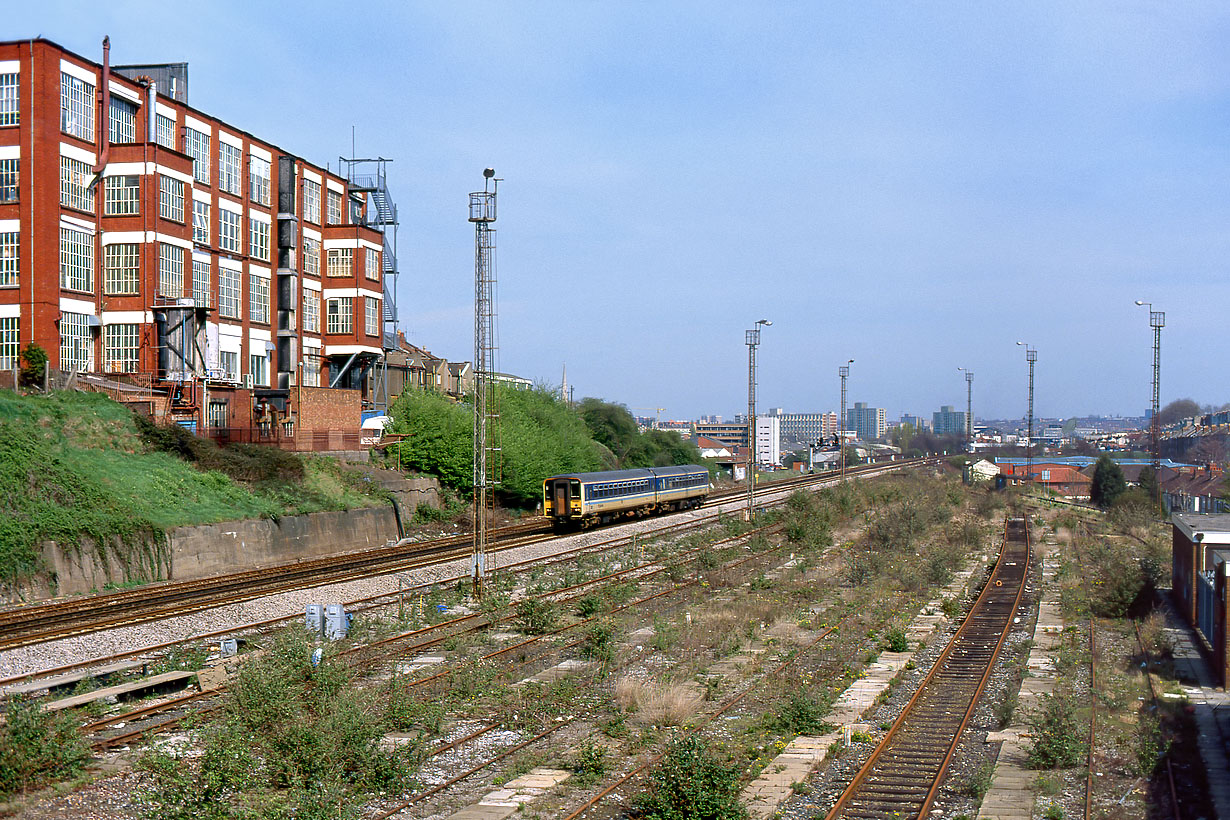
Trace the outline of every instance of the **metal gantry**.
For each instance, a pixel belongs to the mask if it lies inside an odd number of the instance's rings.
[[[964,373],[964,377],[967,384],[967,396],[966,429],[965,434],[967,450],[972,452],[973,436],[972,397],[972,386],[974,378],[974,371],[958,366],[958,370]]]
[[[1150,448],[1151,462],[1156,478],[1160,465],[1160,423],[1159,419],[1160,399],[1160,365],[1161,331],[1165,324],[1165,313],[1161,311],[1153,311],[1152,303],[1137,299],[1135,303],[1138,306],[1147,306],[1149,311],[1150,323],[1154,335],[1153,344],[1152,390],[1150,427]]]
[[[1016,345],[1026,346],[1026,358],[1029,370],[1028,383],[1027,450],[1027,480],[1033,482],[1033,453],[1032,449],[1034,409],[1034,384],[1035,364],[1037,360],[1037,351],[1021,340]]]
[[[772,326],[772,321],[762,318],[756,322],[753,328],[745,331],[745,342],[748,347],[748,434],[749,456],[747,480],[747,517],[749,521],[754,521],[754,508],[755,476],[757,459],[756,446],[756,350],[760,342],[760,326]]]
[[[473,540],[472,575],[474,595],[481,598],[484,593],[488,577],[493,568],[488,565],[489,532],[494,518],[494,492],[501,479],[501,449],[499,445],[499,416],[496,384],[498,341],[496,334],[495,275],[495,230],[490,226],[496,219],[496,190],[499,185],[492,168],[484,169],[484,191],[469,193],[469,221],[475,224],[474,386],[473,403]]]
[[[847,388],[847,380],[850,370],[849,365],[855,361],[850,359],[847,364],[839,367],[840,387],[840,403],[839,436],[838,444],[841,475],[844,481],[846,470],[845,448]]]

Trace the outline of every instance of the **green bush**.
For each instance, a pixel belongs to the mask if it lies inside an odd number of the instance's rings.
[[[773,731],[803,735],[821,733],[826,725],[824,719],[827,712],[826,705],[816,699],[801,692],[796,691],[790,693],[775,712],[769,713],[766,717],[766,726]]]
[[[1027,752],[1029,766],[1038,769],[1067,768],[1079,764],[1086,755],[1085,735],[1086,727],[1081,727],[1076,707],[1067,693],[1044,695],[1041,711],[1030,717],[1028,722],[1032,731],[1032,743]]]
[[[526,598],[518,602],[516,606],[516,622],[519,629],[526,634],[542,634],[555,629],[557,622],[557,613],[555,605],[546,600],[534,598]]]
[[[0,799],[4,799],[20,791],[70,777],[81,771],[90,754],[74,718],[65,712],[44,712],[39,702],[15,696],[6,699],[5,722],[0,726]]]
[[[745,808],[738,799],[740,783],[737,769],[729,762],[718,758],[710,745],[696,734],[673,741],[660,763],[650,772],[647,790],[633,799],[635,808],[645,820],[742,820],[748,816]]]
[[[889,630],[885,637],[885,645],[888,650],[894,652],[905,652],[909,650],[908,640],[904,631],[900,628],[895,627]]]
[[[575,755],[570,767],[574,774],[572,785],[579,788],[585,788],[601,780],[608,769],[608,751],[606,747],[591,740],[584,740]]]
[[[581,651],[584,656],[606,664],[613,662],[615,656],[614,637],[614,628],[608,623],[595,623],[585,634],[581,646]]]

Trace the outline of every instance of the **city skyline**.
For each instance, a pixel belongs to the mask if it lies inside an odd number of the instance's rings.
[[[399,303],[407,338],[455,361],[471,358],[473,249],[465,202],[489,165],[502,177],[499,235],[501,370],[556,384],[565,361],[577,395],[666,409],[662,417],[733,416],[747,391],[743,331],[761,316],[774,320],[759,349],[760,404],[801,412],[837,409],[837,367],[852,357],[849,397],[887,408],[890,418],[966,403],[960,365],[974,370],[974,416],[1007,419],[1025,415],[1026,367],[1018,339],[1038,349],[1036,416],[1143,415],[1150,398],[1151,332],[1138,298],[1163,311],[1161,404],[1189,396],[1201,403],[1223,403],[1205,375],[1209,334],[1230,291],[1221,266],[1230,249],[1229,164],[1223,145],[1230,91],[1224,48],[1230,12],[1212,2],[1169,8],[1048,3],[992,11],[971,2],[912,8],[873,3],[850,7],[717,8],[681,3],[655,7],[651,15],[619,7],[369,4],[356,16],[308,2],[294,16],[224,1],[192,27],[171,8],[134,2],[91,7],[53,2],[11,10],[7,38],[43,36],[95,61],[109,33],[116,63],[189,61],[191,105],[246,127],[321,164],[353,152],[391,157],[390,183],[401,209]],[[275,78],[254,90],[246,79]]]

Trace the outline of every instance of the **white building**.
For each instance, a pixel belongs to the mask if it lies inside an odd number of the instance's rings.
[[[781,437],[780,418],[776,416],[756,416],[756,459],[758,464],[779,464],[781,459]]]

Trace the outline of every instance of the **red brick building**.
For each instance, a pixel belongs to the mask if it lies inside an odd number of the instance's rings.
[[[1192,627],[1207,643],[1211,653],[1214,674],[1223,688],[1230,682],[1230,638],[1227,626],[1230,621],[1230,602],[1227,597],[1230,580],[1230,514],[1207,514],[1177,513],[1172,516],[1172,593],[1177,609]]]
[[[151,396],[165,395],[168,412],[178,420],[220,429],[262,423],[292,434],[305,388],[318,387],[362,388],[367,370],[382,357],[386,300],[383,234],[368,223],[368,189],[187,104],[186,88],[162,88],[133,70],[112,69],[105,46],[102,65],[40,39],[0,43],[0,370],[14,367],[20,346],[35,341],[47,351],[51,368],[152,388]],[[358,430],[358,417],[330,420],[333,427]],[[348,400],[317,403],[335,408],[359,403]],[[303,419],[311,429],[331,426]]]

